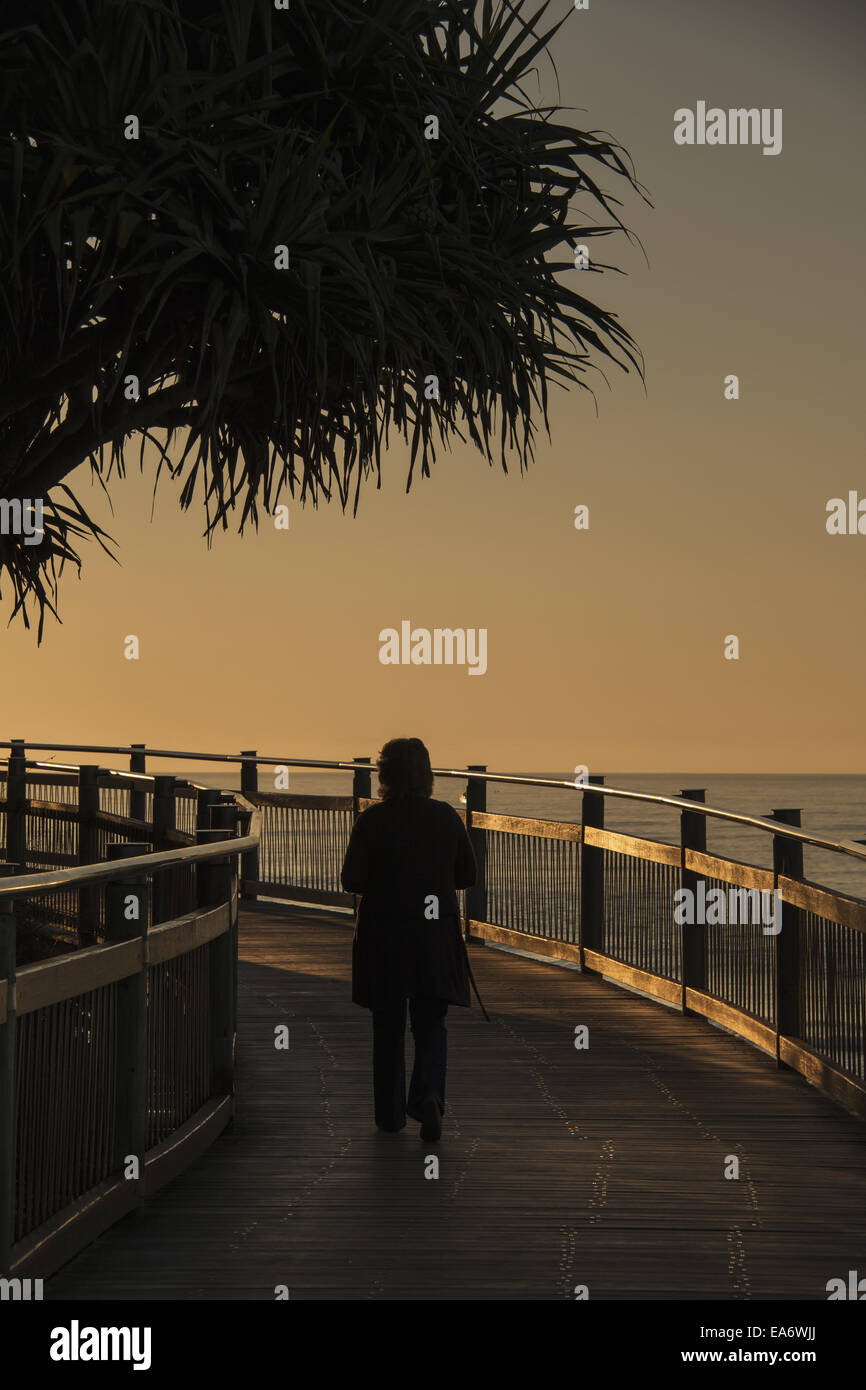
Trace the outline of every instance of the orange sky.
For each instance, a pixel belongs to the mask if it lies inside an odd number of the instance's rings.
[[[80,495],[119,543],[120,568],[90,546],[81,582],[68,573],[61,594],[62,627],[49,621],[41,649],[18,623],[2,633],[4,737],[116,742],[340,758],[370,752],[395,733],[422,736],[439,766],[480,762],[503,769],[681,770],[866,772],[862,590],[866,536],[829,537],[824,526],[827,499],[866,488],[862,457],[862,179],[862,114],[853,13],[847,3],[747,6],[710,4],[646,5],[631,1],[574,14],[555,48],[563,105],[587,108],[574,121],[611,131],[631,152],[656,210],[631,197],[624,211],[647,251],[598,243],[629,275],[593,277],[588,291],[622,316],[647,357],[647,387],[618,375],[599,387],[598,416],[586,392],[555,393],[551,444],[541,437],[533,471],[505,478],[468,449],[442,456],[433,477],[404,494],[405,455],[392,448],[381,493],[366,492],[358,519],[292,507],[290,529],[201,541],[202,516],[177,511],[171,483],[161,485],[150,521],[151,472],[111,486],[114,518],[80,471]],[[716,105],[784,108],[784,148],[774,159],[755,148],[679,148],[673,142],[673,111],[702,99]],[[487,628],[488,673],[474,679],[461,667],[386,667],[379,662],[378,631],[408,619],[417,627]],[[724,377],[739,374],[741,400],[723,400]],[[722,659],[726,634],[740,637],[740,661]],[[574,506],[590,506],[590,531],[573,529]],[[126,635],[140,638],[141,660],[123,659]]]

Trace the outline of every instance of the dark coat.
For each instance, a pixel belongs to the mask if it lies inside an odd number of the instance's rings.
[[[434,997],[468,1007],[470,1002],[466,955],[461,939],[457,889],[474,885],[477,869],[469,837],[457,812],[447,803],[423,796],[404,799],[385,799],[366,809],[355,822],[340,877],[345,891],[361,894],[353,946],[353,1002],[370,1009],[384,1007],[406,997]]]

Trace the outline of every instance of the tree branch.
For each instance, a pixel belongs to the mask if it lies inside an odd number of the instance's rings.
[[[135,402],[120,401],[104,412],[100,430],[93,419],[86,425],[68,431],[66,422],[51,432],[41,451],[42,457],[29,482],[30,494],[42,497],[76,467],[90,458],[102,447],[116,442],[140,429],[176,428],[191,421],[192,409],[187,398],[187,388],[181,384]],[[29,472],[25,458],[24,471]]]

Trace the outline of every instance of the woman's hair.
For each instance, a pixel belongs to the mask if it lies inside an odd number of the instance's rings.
[[[380,794],[383,799],[395,799],[415,796],[431,797],[433,788],[433,775],[428,751],[422,741],[416,738],[398,738],[389,741],[383,746],[377,760]]]

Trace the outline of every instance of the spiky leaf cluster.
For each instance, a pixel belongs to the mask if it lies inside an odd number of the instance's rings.
[[[38,547],[0,536],[0,578],[11,582],[16,612],[54,610],[58,576],[82,536],[107,540],[63,481],[85,461],[103,482],[125,469],[131,442],[153,441],[182,486],[182,506],[204,495],[208,535],[235,512],[240,529],[287,498],[356,507],[363,480],[379,477],[391,429],[409,443],[409,476],[428,473],[439,445],[468,436],[490,461],[528,463],[552,382],[582,384],[591,366],[640,364],[632,339],[615,317],[588,299],[571,257],[574,243],[624,230],[607,180],[637,187],[625,152],[603,134],[580,131],[527,95],[527,83],[562,20],[548,24],[549,0],[530,9],[519,0],[295,0],[279,11],[271,0],[32,0],[4,8],[0,69],[0,497],[46,498],[46,534]],[[275,246],[288,247],[289,269],[275,268]],[[139,139],[126,139],[130,114],[140,121]],[[428,378],[438,378],[439,400],[424,393]],[[439,140],[427,138],[431,114],[439,120]]]

